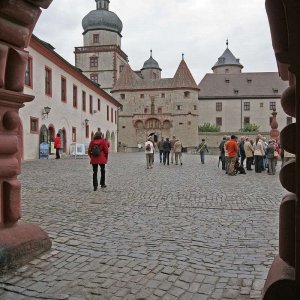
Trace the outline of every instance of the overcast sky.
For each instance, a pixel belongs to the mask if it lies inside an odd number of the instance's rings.
[[[162,70],[162,77],[173,77],[180,62],[183,52],[186,61],[197,83],[199,83],[205,74],[212,72],[211,68],[226,49],[226,39],[229,38],[229,48],[244,66],[243,72],[277,71],[277,69],[272,47],[269,28],[263,0],[114,0],[110,0],[110,10],[116,13],[123,23],[122,40],[122,49],[128,56],[131,67],[135,70],[141,69],[144,62],[150,57],[150,49],[153,49],[153,58],[157,60]],[[34,31],[35,35],[51,44],[56,48],[56,52],[74,65],[74,47],[83,46],[82,27],[81,23],[84,16],[96,8],[95,0],[54,0],[48,9],[43,12]]]

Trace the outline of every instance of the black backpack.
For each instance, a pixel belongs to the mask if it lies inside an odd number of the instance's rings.
[[[92,156],[97,157],[100,155],[100,149],[98,144],[94,144],[91,151],[92,155]]]
[[[149,143],[147,144],[145,149],[147,150],[145,151],[151,151],[151,147]]]

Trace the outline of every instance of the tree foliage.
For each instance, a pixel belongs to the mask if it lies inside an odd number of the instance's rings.
[[[255,124],[247,123],[249,124],[245,124],[243,128],[240,129],[240,132],[257,132],[259,131],[259,127],[261,127]]]
[[[206,123],[202,124],[204,125],[199,125],[198,130],[200,132],[220,132],[221,127],[214,124]]]

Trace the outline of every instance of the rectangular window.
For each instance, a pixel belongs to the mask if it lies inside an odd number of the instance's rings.
[[[140,98],[143,99],[144,99],[144,94],[140,94]]]
[[[38,125],[39,127],[38,122],[38,118],[30,117],[30,133],[34,134],[38,134],[39,130]]]
[[[270,110],[276,110],[276,102],[270,102]]]
[[[197,110],[197,105],[194,105],[194,110]]]
[[[178,105],[176,106],[177,110],[182,110],[182,105]]]
[[[78,103],[77,98],[77,86],[75,85],[73,85],[73,107],[76,108],[77,108],[78,104],[77,101]]]
[[[66,92],[67,94],[66,78],[62,76],[61,77],[61,101],[63,102],[67,102],[67,97]]]
[[[25,75],[25,84],[30,87],[32,88],[33,86],[33,73],[32,64],[33,60],[31,56],[29,56],[26,64]]]
[[[191,92],[187,91],[185,92],[184,93],[184,98],[189,98],[190,97],[190,93]]]
[[[72,127],[72,142],[76,142],[76,127]]]
[[[247,79],[247,83],[250,84],[252,83],[252,79]]]
[[[125,94],[120,94],[120,98],[123,99],[125,99]]]
[[[90,57],[90,67],[98,67],[98,57],[94,56],[92,57]]]
[[[89,97],[89,109],[91,115],[93,112],[93,98],[91,94]]]
[[[111,121],[113,124],[113,119],[114,115],[113,108],[111,108]]]
[[[49,96],[52,96],[52,70],[50,68],[46,67],[45,68],[45,94]]]
[[[250,124],[250,117],[244,117],[244,125],[249,124]]]
[[[89,126],[90,125],[86,124],[85,129],[86,133],[85,131],[86,134],[86,138],[89,138]]]
[[[162,107],[158,107],[158,113],[161,114],[162,112]]]
[[[124,65],[120,65],[119,68],[119,73],[123,73],[122,72],[124,68]]]
[[[109,106],[107,104],[107,121],[109,121]]]
[[[260,104],[261,109],[262,108],[264,107],[264,103],[262,101]]]
[[[292,124],[293,120],[292,117],[287,117],[287,125]]]
[[[98,83],[98,74],[90,74],[90,77],[91,81],[96,82],[94,83]]]
[[[93,43],[99,43],[99,34],[93,34]]]
[[[216,111],[222,111],[222,102],[217,102],[216,105]]]
[[[161,98],[165,98],[165,93],[162,93],[161,96]]]
[[[217,117],[216,120],[216,125],[218,126],[222,126],[222,117]]]
[[[85,111],[86,111],[86,92],[84,91],[82,91],[82,110]]]
[[[101,101],[98,97],[98,111],[101,111]]]
[[[144,113],[147,114],[148,113],[148,109],[146,108],[144,108]]]
[[[244,111],[250,111],[250,102],[244,102]]]

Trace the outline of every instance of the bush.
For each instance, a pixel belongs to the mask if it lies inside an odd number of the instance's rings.
[[[221,127],[214,124],[206,123],[202,124],[204,125],[199,125],[198,128],[198,132],[220,132]]]
[[[243,128],[240,129],[240,132],[258,132],[259,130],[260,125],[259,127],[258,125],[249,123],[250,124],[245,124]]]

